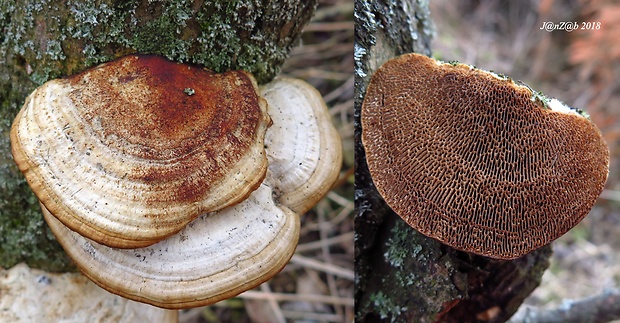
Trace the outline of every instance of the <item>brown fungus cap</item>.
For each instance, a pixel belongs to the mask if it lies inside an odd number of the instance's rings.
[[[446,64],[418,54],[407,54],[389,61],[379,68],[371,79],[362,108],[362,140],[366,151],[368,164],[375,185],[390,207],[415,229],[454,248],[499,259],[517,258],[547,244],[565,233],[585,217],[602,191],[608,174],[609,152],[599,130],[588,118],[551,100],[533,93],[529,88],[515,84],[512,80],[462,64]]]
[[[238,71],[217,74],[193,65],[173,63],[161,57],[130,55],[67,78],[50,81],[35,90],[27,99],[12,127],[11,138],[14,158],[38,198],[52,214],[68,227],[93,240],[112,247],[132,248],[150,245],[178,231],[201,214],[218,210],[243,200],[261,183],[266,173],[267,161],[263,143],[265,132],[271,121],[266,111],[266,101],[259,96],[256,81],[249,73]]]

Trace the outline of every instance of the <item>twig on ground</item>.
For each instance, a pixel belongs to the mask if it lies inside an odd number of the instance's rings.
[[[354,274],[353,270],[348,269],[336,266],[331,264],[318,261],[314,259],[295,254],[291,259],[291,263],[298,264],[304,267],[314,269],[338,276],[352,281],[354,280]]]

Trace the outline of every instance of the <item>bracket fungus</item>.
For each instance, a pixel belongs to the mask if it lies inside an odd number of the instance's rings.
[[[337,177],[342,163],[342,147],[339,135],[331,122],[331,117],[321,95],[314,87],[303,81],[295,79],[280,77],[260,88],[261,95],[268,101],[268,111],[273,120],[277,119],[267,133],[265,138],[265,142],[269,164],[268,176],[272,182],[276,183],[278,199],[282,203],[298,213],[305,213],[319,201],[329,190],[333,183],[333,179]],[[302,110],[297,107],[307,107]]]
[[[608,175],[609,152],[600,131],[584,113],[533,92],[529,87],[516,84],[510,79],[463,64],[448,64],[417,54],[407,54],[385,62],[372,77],[362,107],[362,139],[370,172],[376,187],[389,206],[416,230],[457,249],[498,259],[513,259],[524,255],[555,240],[581,221],[587,214],[602,191]]]
[[[209,304],[232,297],[267,280],[280,271],[292,256],[298,241],[300,227],[299,216],[286,207],[278,206],[273,202],[271,189],[264,183],[245,200],[240,203],[220,211],[201,216],[178,233],[151,246],[134,249],[111,248],[92,241],[70,230],[43,208],[43,214],[50,228],[66,251],[86,276],[104,289],[127,298],[165,308],[173,309],[193,307]]]
[[[12,134],[15,158],[40,200],[44,218],[62,246],[84,274],[104,289],[130,299],[169,309],[179,309],[207,305],[236,295],[266,281],[282,269],[294,253],[300,234],[300,213],[305,212],[327,193],[337,178],[342,158],[339,139],[320,94],[305,82],[288,79],[277,79],[261,88],[264,99],[250,75],[243,72],[216,73],[192,71],[196,67],[173,63],[149,56],[129,56],[129,64],[121,60],[106,64],[78,75],[79,81],[53,81],[36,90],[16,119]],[[66,109],[53,118],[48,116],[64,108],[59,104],[99,89],[63,88],[65,82],[76,82],[82,85],[97,80],[100,69],[118,65],[125,67],[143,59],[158,59],[152,64],[165,66],[142,66],[119,76],[100,76],[114,85],[118,97],[130,92],[141,97],[128,99],[132,103],[143,100],[154,103],[139,107],[125,102],[95,122],[89,108]],[[167,231],[164,237],[148,245],[108,243],[120,239],[112,227],[125,234],[121,241],[142,241],[142,226],[153,226],[155,232],[168,222],[179,225],[181,229]],[[87,216],[78,225],[59,216],[57,212],[68,212],[70,218],[83,211],[100,213],[104,219],[95,226]],[[174,196],[185,197],[188,190],[191,198],[181,198],[197,216],[186,222],[174,217],[180,209]],[[108,215],[112,210],[95,207],[110,195],[123,215]],[[49,171],[50,151],[59,148],[70,151],[71,155],[58,157]],[[196,206],[209,203],[193,197],[215,195],[216,207],[206,208]],[[32,110],[38,100],[44,100],[44,117],[37,117]],[[65,127],[67,118],[87,124],[78,130]],[[122,222],[139,223],[131,231],[109,219],[115,216]],[[143,219],[147,214],[162,214],[157,226]],[[47,126],[50,132],[62,135],[61,144],[41,132]],[[75,139],[79,131],[95,137],[83,142]],[[117,192],[124,185],[135,190],[128,197]],[[124,180],[129,178],[130,184],[106,184],[107,179]],[[78,208],[57,207],[55,203],[71,203],[75,200]],[[163,95],[154,94],[159,83],[165,83]],[[186,73],[182,77],[163,75],[164,71]],[[122,120],[109,121],[114,127],[104,125],[117,114],[125,116]],[[83,230],[84,225],[100,232],[97,236]],[[141,122],[148,125],[137,125],[136,117],[149,113]],[[80,199],[73,197],[83,191],[91,193]],[[130,212],[143,204],[148,211]],[[40,124],[40,120],[53,122],[51,126]],[[100,158],[105,158],[105,166],[97,165]],[[55,178],[67,172],[72,174],[62,179]],[[68,98],[60,96],[58,92],[69,93]],[[67,188],[78,184],[79,191]],[[270,139],[263,141],[266,131]],[[142,84],[141,78],[151,80]],[[209,147],[206,152],[198,148]]]
[[[158,56],[144,56],[130,55],[67,78],[49,81],[34,91],[27,99],[12,127],[11,138],[14,159],[38,198],[52,214],[68,227],[93,240],[112,247],[131,248],[147,246],[175,233],[203,213],[215,211],[242,201],[260,184],[266,174],[267,162],[264,150],[264,134],[271,121],[266,111],[266,102],[259,96],[257,83],[249,73],[238,71],[216,74],[196,66],[174,63]],[[193,89],[191,96],[186,89]]]

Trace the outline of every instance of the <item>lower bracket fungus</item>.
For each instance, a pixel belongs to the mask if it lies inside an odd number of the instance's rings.
[[[133,93],[132,101],[145,101],[155,90],[141,83],[137,86],[132,82],[142,78],[151,79],[150,84],[163,82],[186,98],[177,98],[172,107],[158,101],[125,111],[122,105],[80,129],[67,130],[64,120],[94,120],[88,109],[64,110],[53,118],[48,116],[62,109],[60,102],[86,97],[87,90],[71,88],[69,99],[60,96],[47,85],[35,91],[16,120],[13,133],[15,159],[39,198],[45,219],[62,246],[84,274],[104,289],[130,299],[169,309],[179,309],[207,305],[236,295],[268,280],[285,266],[294,253],[300,235],[300,214],[308,210],[327,193],[337,178],[342,158],[340,140],[320,94],[309,85],[301,81],[282,78],[262,87],[260,93],[249,73],[235,71],[219,74],[190,74],[191,85],[183,77],[172,82],[158,74],[171,68],[184,71],[197,67],[171,63],[159,58],[152,67],[138,69],[121,83],[129,83],[130,89],[118,85],[114,92],[121,96]],[[179,199],[189,205],[193,218],[189,222],[172,217],[181,208],[164,204],[189,190],[205,189],[209,193],[189,195],[220,196],[233,192],[234,197],[222,199],[210,212],[196,206],[204,202],[191,199]],[[181,229],[167,231],[165,236],[147,245],[116,243],[136,240],[145,225],[159,233],[159,226],[143,219],[145,214],[162,214],[162,224],[173,223]],[[84,224],[76,224],[57,215],[57,203],[70,203],[77,199],[78,208],[62,208],[69,218],[79,218]],[[30,110],[37,97],[43,97],[51,108],[38,117]],[[60,148],[72,152],[66,156],[54,157],[56,165],[49,169],[50,152]],[[216,177],[216,184],[211,184],[188,182],[193,176]],[[128,195],[118,191],[126,184],[107,184],[110,179],[131,182],[125,186],[136,189]],[[215,78],[225,84],[223,92],[205,83],[205,78]],[[50,135],[40,135],[46,127],[65,135],[56,142]],[[211,162],[226,170],[221,178],[209,173]],[[115,198],[116,212],[108,207],[97,208],[109,196]],[[112,218],[138,225],[130,231],[116,225]],[[79,84],[92,82],[94,71],[81,74]],[[118,114],[123,115],[123,119],[110,121],[118,131],[110,130],[104,121]],[[155,182],[160,195],[153,194],[144,173]],[[136,123],[138,116],[162,108],[165,112],[155,112]],[[93,139],[81,141],[73,139],[81,132]],[[81,212],[98,214],[103,220],[93,220]],[[40,126],[40,118],[52,120],[52,125]],[[253,106],[247,112],[237,111],[237,106]],[[148,211],[131,212],[135,207],[144,205]],[[210,104],[210,112],[201,112],[206,101]],[[121,61],[101,66],[131,64]],[[144,56],[130,56],[129,60],[141,60]],[[93,235],[82,227],[88,227],[99,234]],[[193,147],[218,147],[204,151]],[[124,234],[120,239],[111,227]],[[143,171],[143,164],[155,166]],[[155,133],[150,123],[159,125]],[[166,124],[166,118],[172,118],[172,125]],[[243,80],[246,75],[251,80],[249,84]],[[107,164],[99,168],[99,159]],[[67,171],[72,175],[61,178]]]
[[[151,246],[135,249],[118,249],[101,245],[70,230],[43,208],[44,217],[60,243],[84,274],[104,289],[127,298],[164,308],[175,309],[193,307],[209,304],[232,297],[269,279],[283,268],[292,256],[298,241],[300,227],[299,216],[287,208],[273,204],[271,188],[262,184],[249,198],[238,204],[217,212],[204,215],[192,222],[178,233]]]
[[[498,259],[513,259],[524,255],[551,242],[572,228],[585,217],[602,191],[608,175],[609,151],[599,130],[583,112],[565,106],[558,101],[533,92],[529,87],[516,84],[510,79],[463,64],[448,64],[417,54],[407,54],[388,61],[377,70],[370,81],[361,112],[362,139],[374,184],[389,206],[411,226],[422,233],[457,249]]]

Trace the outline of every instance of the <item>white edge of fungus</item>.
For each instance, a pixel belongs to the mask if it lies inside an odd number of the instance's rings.
[[[547,100],[547,107],[553,111],[559,112],[567,114],[572,114],[580,116],[582,116],[582,114],[577,110],[573,108],[554,98]]]

